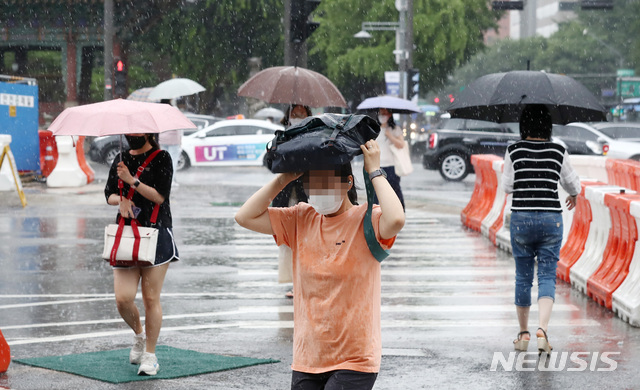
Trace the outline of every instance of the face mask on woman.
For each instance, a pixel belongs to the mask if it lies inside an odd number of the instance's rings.
[[[308,202],[319,214],[328,215],[337,212],[340,208],[343,202],[343,198],[340,190],[330,190],[329,194],[310,194],[308,197]]]
[[[378,119],[381,124],[386,124],[389,119],[389,116],[385,115],[378,115]]]
[[[290,118],[289,120],[290,126],[295,126],[299,124],[303,121],[303,118]]]
[[[145,136],[132,136],[126,135],[125,137],[128,143],[131,150],[135,150],[140,149],[145,145],[147,141]]]

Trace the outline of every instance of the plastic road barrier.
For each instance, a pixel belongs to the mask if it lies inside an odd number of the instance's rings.
[[[471,162],[474,167],[476,175],[475,188],[470,201],[461,214],[461,221],[468,227],[476,231],[481,231],[481,225],[483,220],[491,210],[496,196],[497,186],[497,180],[495,172],[493,169],[493,162],[503,159],[495,155],[471,155]]]
[[[481,224],[481,231],[483,235],[487,237],[495,244],[495,234],[497,230],[494,226],[499,220],[499,225],[502,226],[502,219],[505,202],[506,194],[503,189],[502,182],[502,175],[504,164],[504,159],[493,161],[492,166],[496,179],[496,192],[491,210],[483,220]],[[491,233],[493,227],[493,237]]]
[[[560,252],[560,258],[557,269],[557,276],[562,280],[566,282],[570,282],[570,269],[580,257],[584,251],[592,219],[592,213],[590,205],[588,201],[585,197],[585,188],[592,185],[607,185],[597,181],[588,181],[586,180],[581,182],[581,191],[578,196],[570,230],[567,236],[567,239]]]
[[[612,309],[612,294],[622,283],[627,276],[630,264],[638,237],[635,219],[630,214],[629,208],[631,201],[640,201],[640,195],[614,194],[605,194],[604,201],[610,212],[612,225],[606,247],[601,264],[587,281],[587,295],[607,308]]]
[[[58,152],[58,161],[54,169],[47,178],[47,186],[52,187],[77,187],[86,185],[88,181],[88,177],[82,169],[79,163],[75,146],[77,143],[72,136],[56,136],[56,140]]]
[[[0,332],[0,373],[6,372],[10,364],[11,356],[10,347],[6,341],[1,331]]]
[[[640,326],[640,244],[636,241],[632,259],[629,266],[629,271],[627,276],[619,287],[612,293],[612,310],[621,318],[634,326]],[[640,223],[640,201],[632,201],[629,207],[629,212],[633,219],[636,227],[636,233]]]
[[[592,212],[592,218],[584,252],[571,268],[570,273],[570,281],[573,287],[586,294],[587,292],[587,280],[596,270],[602,262],[603,256],[611,227],[611,220],[609,209],[604,202],[605,193],[620,193],[624,188],[617,186],[590,186],[585,189],[585,197],[589,201]]]
[[[85,155],[84,146],[85,136],[80,136],[77,141],[76,146],[76,156],[80,167],[87,177],[87,183],[92,183],[95,177],[95,173],[93,169],[89,166],[86,160]]]
[[[604,183],[615,184],[609,180],[608,173],[606,167],[606,162],[608,158],[604,156],[580,155],[570,155],[570,161],[572,166],[580,177],[585,177],[592,178]]]
[[[15,187],[15,183],[14,176],[8,161],[4,161],[0,167],[0,191],[12,191]],[[10,145],[12,139],[11,135],[0,134],[0,154],[2,153],[5,147]]]
[[[55,138],[52,134],[52,132],[47,130],[39,130],[40,150],[40,164],[43,177],[48,177],[55,167],[57,162],[58,157],[58,153]]]

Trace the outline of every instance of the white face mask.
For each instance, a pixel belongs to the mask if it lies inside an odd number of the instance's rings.
[[[340,208],[343,202],[343,198],[341,193],[339,190],[335,190],[328,194],[312,194],[308,196],[308,202],[319,214],[328,215],[337,212]]]
[[[303,118],[290,118],[289,120],[290,126],[294,126],[300,124],[303,120]]]
[[[389,116],[385,115],[378,115],[378,119],[381,124],[386,124],[389,119]]]

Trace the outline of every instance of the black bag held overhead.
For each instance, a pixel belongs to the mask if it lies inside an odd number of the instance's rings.
[[[363,154],[359,146],[369,140],[376,139],[380,131],[379,124],[373,119],[365,115],[354,115],[324,114],[322,115],[305,118],[300,124],[283,131],[276,131],[274,139],[268,147],[265,159],[269,168],[273,173],[294,172],[329,169],[349,162],[357,155]]]

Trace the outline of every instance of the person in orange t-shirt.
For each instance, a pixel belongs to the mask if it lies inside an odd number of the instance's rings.
[[[286,208],[269,208],[270,201],[289,183],[302,175],[298,173],[282,173],[254,194],[237,212],[235,219],[243,227],[261,233],[273,235],[277,245],[285,244],[293,250],[294,317],[294,331],[292,389],[372,389],[380,369],[381,353],[380,316],[381,297],[380,264],[369,251],[364,234],[363,221],[368,205],[358,205],[351,166],[349,162],[336,169],[310,171],[304,174],[303,179],[309,202]],[[405,216],[401,202],[380,169],[380,149],[374,139],[361,146],[364,156],[365,169],[369,174],[379,202],[372,210],[372,222],[377,239],[383,248],[388,249],[394,244],[395,237],[404,225]]]

